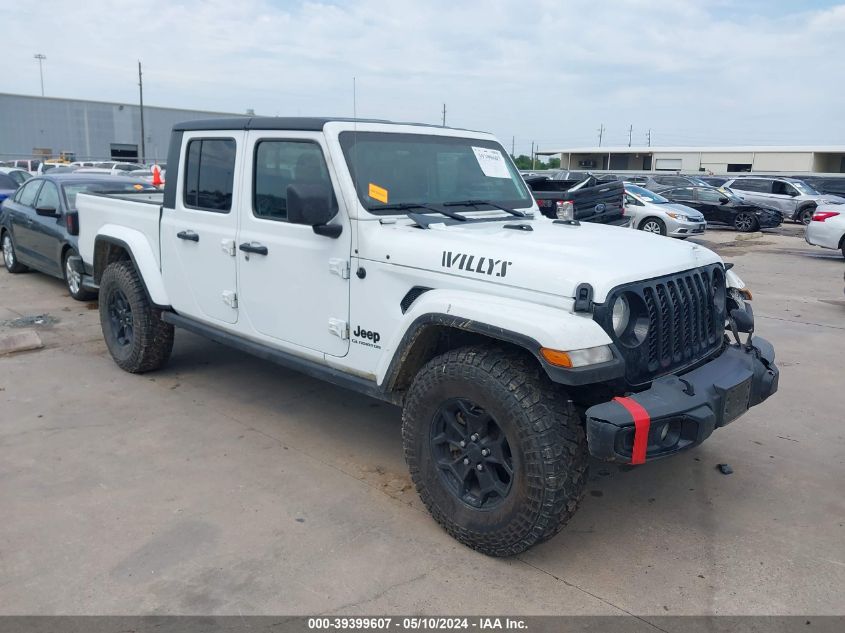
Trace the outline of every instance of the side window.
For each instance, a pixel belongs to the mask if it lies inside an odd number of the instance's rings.
[[[256,144],[253,176],[254,180],[253,195],[253,214],[259,218],[285,222],[287,218],[287,187],[293,184],[323,184],[331,188],[331,183],[322,150],[316,143],[308,141],[262,140]]]
[[[188,142],[185,163],[184,203],[187,207],[221,213],[227,213],[231,211],[236,151],[235,139],[193,139]]]
[[[57,186],[51,182],[45,182],[37,198],[37,200],[34,206],[37,208],[50,208],[58,210],[60,209],[60,204]]]
[[[668,197],[674,200],[694,200],[693,189],[689,187],[681,187],[667,191],[663,191],[659,193],[665,197]]]
[[[635,198],[629,194],[625,193],[625,203],[629,205],[636,206],[645,206]]]
[[[731,186],[731,188],[743,191],[763,193],[770,193],[772,190],[772,182],[766,180],[749,178],[747,179],[737,179]]]
[[[773,186],[773,193],[783,195],[795,196],[800,195],[796,188],[792,185],[786,182],[780,181],[774,181]]]
[[[41,184],[41,181],[32,181],[23,186],[20,191],[16,201],[25,206],[33,206],[39,188]]]
[[[698,188],[700,189],[696,189],[697,198],[701,201],[711,203],[719,203],[721,199],[722,195],[720,192],[710,189]]]

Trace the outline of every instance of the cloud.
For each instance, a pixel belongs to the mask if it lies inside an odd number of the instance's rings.
[[[626,143],[628,126],[635,126],[635,142],[642,142],[649,127],[657,143],[845,143],[842,42],[845,38],[845,6],[815,2],[810,9],[783,2],[665,2],[654,0],[599,2],[545,0],[472,2],[360,0],[356,2],[287,2],[214,0],[74,3],[51,1],[18,4],[4,18],[4,54],[0,60],[5,92],[38,93],[38,74],[32,53],[47,54],[45,81],[48,95],[133,102],[137,99],[137,59],[144,60],[146,102],[157,105],[243,113],[248,107],[268,115],[352,114],[352,78],[357,77],[357,111],[361,116],[437,122],[445,101],[448,124],[496,132],[508,144],[513,136],[524,153],[534,139],[542,146],[594,143],[598,124],[607,126],[606,142]]]

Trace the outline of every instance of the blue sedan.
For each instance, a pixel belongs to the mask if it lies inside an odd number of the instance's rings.
[[[19,273],[31,268],[64,280],[71,296],[81,302],[96,297],[96,291],[86,283],[78,251],[78,215],[75,208],[76,196],[80,192],[105,193],[144,191],[157,192],[157,188],[141,180],[125,177],[91,174],[64,173],[33,178],[25,183],[10,197],[4,200],[0,209],[0,239],[5,267],[11,273]]]

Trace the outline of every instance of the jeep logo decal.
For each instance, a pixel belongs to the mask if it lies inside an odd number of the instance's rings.
[[[495,259],[487,257],[477,257],[474,255],[455,253],[448,251],[443,251],[441,264],[443,268],[451,269],[455,268],[469,272],[484,274],[490,276],[505,277],[508,269],[512,262],[500,259]]]
[[[382,348],[378,344],[381,338],[379,333],[374,331],[369,331],[358,325],[352,334],[353,338],[353,342],[378,349]]]

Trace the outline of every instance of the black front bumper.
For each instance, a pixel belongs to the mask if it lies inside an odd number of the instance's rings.
[[[774,362],[774,348],[767,340],[755,336],[750,349],[731,344],[726,346],[722,354],[698,368],[680,376],[665,376],[654,380],[647,390],[590,407],[586,412],[586,430],[590,454],[600,459],[635,464],[668,456],[702,443],[715,429],[726,425],[777,391],[779,371]]]

